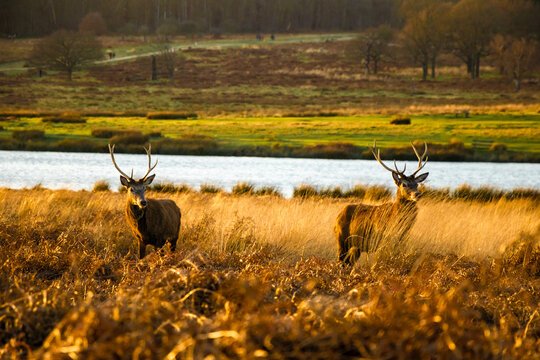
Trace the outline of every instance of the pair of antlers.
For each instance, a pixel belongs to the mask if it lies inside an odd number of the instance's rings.
[[[131,176],[129,176],[120,169],[117,164],[114,157],[114,151],[115,145],[113,144],[114,145],[109,144],[109,150],[112,160],[113,163],[115,167],[119,172],[122,175],[130,180],[134,180],[133,177],[133,168],[131,171]],[[151,146],[150,144],[148,149],[144,148],[148,156],[148,169],[147,173],[139,180],[145,180],[152,170],[157,166],[158,161],[157,159],[155,163],[152,167],[151,164]]]
[[[395,170],[390,168],[383,163],[380,157],[380,150],[376,146],[376,140],[374,140],[374,146],[369,148],[372,152],[376,160],[387,170],[400,176],[400,177],[405,176],[406,163],[403,170],[401,171],[398,169],[396,161],[394,159],[394,164]],[[418,160],[418,166],[411,176],[415,176],[427,163],[428,160],[427,153],[428,150],[427,143],[424,142],[425,148],[424,153],[420,156],[415,147],[411,141],[411,145]],[[425,156],[425,161],[424,159]]]

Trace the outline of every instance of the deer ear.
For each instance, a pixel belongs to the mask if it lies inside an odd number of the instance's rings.
[[[426,173],[420,175],[415,178],[415,181],[418,183],[420,183],[426,180],[426,179],[429,174],[429,173],[430,172]]]
[[[128,187],[129,183],[129,180],[125,177],[121,175],[120,177],[120,181],[123,186]]]
[[[401,181],[399,176],[400,175],[394,172],[392,172],[392,176],[396,185],[398,185],[402,182]]]
[[[145,179],[143,183],[145,185],[150,185],[154,179],[155,178],[155,174],[154,174],[150,176]]]

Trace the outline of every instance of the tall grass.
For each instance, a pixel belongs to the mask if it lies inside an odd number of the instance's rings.
[[[147,197],[172,198],[182,210],[182,228],[176,253],[151,252],[144,260],[137,259],[135,241],[123,219],[124,193],[53,190],[39,188],[23,190],[0,189],[0,343],[1,358],[54,358],[81,357],[104,358],[242,358],[359,358],[438,358],[496,358],[535,359],[540,325],[536,311],[540,299],[535,287],[539,273],[540,208],[531,200],[502,200],[483,203],[477,202],[424,200],[419,203],[420,213],[407,243],[400,247],[384,246],[378,257],[347,268],[337,264],[332,222],[348,200],[325,198],[294,199],[187,192],[162,193],[150,192]]]

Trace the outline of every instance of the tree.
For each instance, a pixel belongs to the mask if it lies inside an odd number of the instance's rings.
[[[71,31],[63,30],[59,30],[37,42],[32,50],[30,57],[30,63],[39,67],[48,67],[66,72],[69,80],[71,81],[73,71],[104,57],[104,53],[102,45],[93,35],[86,33],[78,33]]]
[[[169,76],[170,83],[174,85],[175,77],[175,68],[178,62],[184,59],[182,55],[178,53],[178,50],[173,47],[169,44],[164,44],[160,45],[161,49],[160,50],[160,61],[164,64],[166,69]]]
[[[379,63],[387,52],[390,43],[394,37],[394,31],[388,25],[382,25],[376,28],[371,28],[358,35],[357,39],[352,44],[349,53],[354,57],[362,58],[365,68],[366,75],[370,75],[370,64],[375,75],[378,71]]]
[[[497,25],[501,23],[499,14],[493,0],[461,0],[452,7],[450,16],[452,25],[451,37],[452,39],[452,49],[455,55],[465,62],[472,79],[479,78],[480,61],[481,59],[489,54],[489,46],[497,28]]]
[[[537,64],[535,56],[538,50],[538,45],[536,41],[523,38],[514,38],[509,40],[508,45],[503,54],[503,63],[504,71],[512,77],[514,82],[516,91],[519,91],[521,87],[521,82],[525,73],[531,70]]]
[[[422,67],[422,79],[426,80],[430,63],[431,65],[431,77],[435,79],[435,70],[437,58],[446,44],[448,29],[447,15],[449,8],[449,4],[438,1],[404,1],[401,10],[406,19],[406,23],[402,31],[406,48],[412,56],[415,62],[419,62]]]
[[[78,28],[80,32],[86,32],[91,33],[97,36],[104,35],[107,30],[107,26],[102,16],[99,12],[93,12],[87,14],[81,21]]]

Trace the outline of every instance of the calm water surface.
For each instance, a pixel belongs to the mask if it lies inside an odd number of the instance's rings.
[[[359,183],[369,185],[379,184],[394,187],[390,174],[374,160],[345,160],[233,157],[158,155],[159,163],[156,169],[156,182],[184,183],[196,188],[203,184],[216,184],[229,191],[236,183],[245,181],[258,186],[275,186],[286,196],[292,196],[293,187],[302,184],[309,184],[322,187],[339,186],[347,188]],[[119,174],[113,166],[109,154],[9,151],[0,151],[0,187],[21,188],[37,185],[53,189],[64,188],[76,190],[81,189],[91,189],[97,180],[106,180],[111,184],[111,188],[116,189],[119,184]],[[463,163],[435,162],[429,161],[423,171],[431,173],[426,184],[435,188],[447,187],[454,188],[465,183],[475,187],[486,185],[507,189],[518,187],[540,188],[540,164],[518,163]],[[147,169],[147,157],[143,155],[115,154],[118,165],[128,174],[133,167],[135,177],[144,175]],[[406,162],[407,169],[416,169],[417,161],[399,162],[400,167]]]

